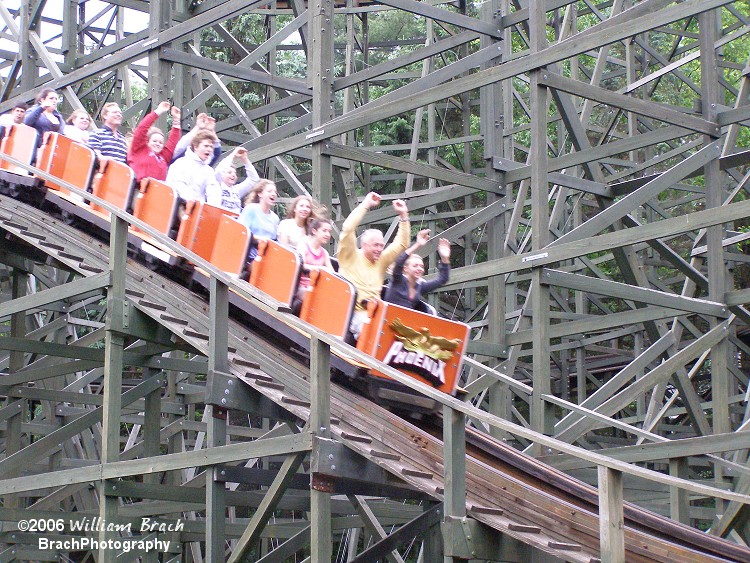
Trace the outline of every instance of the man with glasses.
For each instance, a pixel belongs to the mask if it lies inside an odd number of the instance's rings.
[[[122,123],[123,118],[121,109],[117,103],[111,102],[104,105],[101,111],[102,127],[97,131],[91,134],[87,145],[96,152],[99,157],[109,158],[126,164],[127,156],[127,144],[124,136],[118,130]]]
[[[358,206],[352,211],[343,224],[339,243],[338,256],[340,273],[354,285],[357,291],[357,300],[354,313],[350,327],[350,331],[355,340],[359,337],[364,322],[367,317],[366,302],[370,299],[379,298],[387,269],[410,244],[410,226],[407,204],[402,200],[394,200],[392,206],[400,220],[398,232],[393,242],[386,247],[382,232],[376,229],[366,229],[360,237],[360,249],[356,243],[356,230],[367,212],[381,202],[381,195],[371,191]]]

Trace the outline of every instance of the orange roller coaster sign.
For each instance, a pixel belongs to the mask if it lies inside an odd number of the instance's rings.
[[[364,326],[358,342],[358,348],[368,353],[384,363],[448,394],[454,394],[461,367],[461,361],[469,334],[469,328],[466,324],[425,314],[388,303],[372,302],[368,304],[369,322]],[[388,377],[381,373],[373,370],[372,374],[381,377]]]

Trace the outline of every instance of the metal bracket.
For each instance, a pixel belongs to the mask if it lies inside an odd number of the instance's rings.
[[[327,493],[332,494],[336,492],[336,484],[334,480],[329,476],[318,473],[314,473],[311,477],[311,488],[317,491],[323,492]]]
[[[269,399],[233,375],[218,371],[209,371],[207,381],[205,393],[205,403],[224,409],[234,409],[271,419],[282,421],[297,422],[298,418]]]
[[[418,499],[426,499],[430,497],[394,477],[394,476],[366,458],[351,450],[339,442],[321,438],[315,438],[310,463],[310,470],[313,482],[319,481],[333,484],[333,491],[337,494],[350,494]]]
[[[446,516],[443,521],[442,526],[445,556],[469,560],[478,559],[485,560],[524,563],[533,560],[532,547],[493,529],[470,517],[460,518]]]
[[[213,418],[226,421],[227,419],[227,409],[213,405],[212,414]]]
[[[130,300],[126,299],[123,314],[124,322],[123,329],[129,336],[133,336],[146,341],[152,342],[173,348],[175,347],[172,339],[173,333],[168,329],[154,320],[142,311]]]
[[[129,300],[110,296],[107,301],[108,314],[109,320],[107,327],[116,332],[126,332],[130,325],[130,310],[131,304]]]

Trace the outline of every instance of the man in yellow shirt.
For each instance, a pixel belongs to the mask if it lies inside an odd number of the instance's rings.
[[[393,242],[386,247],[382,232],[376,229],[368,229],[360,236],[360,248],[357,248],[356,230],[369,210],[377,206],[382,199],[380,195],[371,191],[358,206],[352,211],[343,224],[339,244],[338,257],[340,273],[354,285],[357,290],[357,301],[350,329],[355,339],[359,337],[363,323],[367,317],[365,306],[366,301],[373,298],[379,298],[387,269],[410,244],[410,226],[407,204],[402,200],[394,200],[392,205],[400,220],[398,232]]]

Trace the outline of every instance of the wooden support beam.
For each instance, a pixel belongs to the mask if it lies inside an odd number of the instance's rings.
[[[383,527],[378,521],[375,515],[370,508],[365,497],[357,495],[347,495],[350,501],[357,511],[363,523],[365,528],[373,538],[373,541],[376,543],[386,538],[388,534]],[[400,555],[396,549],[384,554],[385,558],[392,563],[404,563],[404,559]]]
[[[105,272],[95,275],[79,279],[66,284],[38,292],[27,296],[21,297],[0,305],[0,319],[25,310],[37,308],[108,287],[111,283],[111,272]]]
[[[107,329],[105,333],[104,384],[104,402],[101,410],[102,428],[101,463],[103,467],[120,459],[120,422],[123,403],[122,388],[123,370],[124,332],[128,327],[129,305],[126,301],[125,291],[128,225],[123,219],[113,216],[111,224],[109,266],[110,288],[107,294]],[[103,521],[113,522],[117,520],[119,499],[107,496],[103,488],[106,481],[100,481],[99,486],[100,509],[99,514]],[[101,546],[99,550],[99,560],[107,563],[115,561],[116,551]],[[105,528],[99,532],[99,540],[106,546],[107,542],[115,538],[115,533]]]
[[[381,3],[392,6],[411,13],[420,15],[436,21],[440,21],[471,30],[500,39],[503,39],[502,29],[490,22],[486,22],[441,8],[413,0],[380,0]]]
[[[602,563],[625,563],[625,538],[623,505],[624,499],[623,494],[622,473],[606,467],[598,467],[600,542],[601,559]]]
[[[546,248],[540,252],[531,251],[501,259],[477,264],[470,268],[456,268],[451,273],[451,283],[455,284],[482,278],[493,275],[500,275],[526,269],[534,265],[546,265],[619,247],[628,246],[654,239],[665,238],[682,233],[696,231],[707,226],[724,223],[750,216],[750,202],[740,202],[723,206],[720,212],[714,209],[698,211],[689,215],[659,221],[631,229],[623,229],[613,232],[590,237],[582,244],[575,241]]]
[[[245,530],[235,545],[231,555],[227,560],[227,563],[234,563],[244,560],[249,550],[259,538],[269,518],[276,509],[279,501],[284,494],[288,485],[304,460],[306,453],[300,452],[286,457],[278,471],[271,486],[266,490],[262,501],[256,509]],[[309,539],[310,531],[308,528],[305,536]]]
[[[590,276],[585,276],[546,268],[543,278],[544,283],[559,287],[614,297],[646,304],[684,310],[686,312],[716,316],[726,318],[729,314],[726,305],[720,302],[716,302],[677,295],[648,288],[642,288],[609,280],[604,280]]]
[[[324,144],[324,152],[328,155],[354,161],[363,162],[382,167],[440,180],[453,184],[474,187],[478,190],[489,191],[502,194],[504,191],[497,182],[466,173],[452,171],[445,168],[396,157],[330,142]]]
[[[105,465],[95,465],[81,469],[63,470],[42,475],[9,479],[0,482],[0,494],[6,494],[10,492],[24,492],[44,488],[82,483],[104,479],[116,479],[120,477],[133,476],[155,471],[167,471],[218,464],[258,457],[272,456],[311,450],[312,440],[308,433],[294,436],[259,440],[228,445],[206,450],[199,450],[180,453],[162,455],[155,459],[151,458],[116,462]]]
[[[542,75],[540,82],[551,88],[557,89],[627,111],[649,116],[658,116],[659,119],[671,124],[698,132],[716,136],[720,133],[718,125],[701,118],[692,116],[685,112],[678,111],[652,101],[641,100],[623,93],[585,84],[580,81],[571,79],[550,71],[545,71]]]
[[[263,4],[266,0],[255,0],[249,3],[245,0],[230,0],[161,32],[156,38],[117,50],[108,57],[101,55],[97,61],[44,84],[46,87],[57,89],[68,86],[92,77],[111,67],[127,63],[143,56],[151,50],[158,49],[172,41],[188,35],[209,25],[229,18],[254,6]],[[0,104],[0,111],[4,111],[13,107],[14,102],[23,101],[17,96]],[[32,89],[37,85],[32,85],[28,90]]]
[[[209,330],[208,378],[212,379],[227,374],[230,368],[228,356],[229,310],[228,286],[212,276],[209,283],[210,299]],[[224,559],[226,535],[225,524],[226,516],[225,479],[220,476],[218,466],[213,466],[206,469],[206,556],[209,561]],[[207,447],[214,448],[227,445],[227,421],[228,411],[220,405],[207,405]]]
[[[346,115],[332,120],[325,128],[314,131],[316,140],[327,139],[391,116],[477,88],[514,77],[528,71],[558,62],[585,52],[601,43],[604,38],[609,43],[630,37],[732,2],[729,0],[688,0],[680,5],[661,9],[655,12],[657,4],[652,1],[628,10],[628,17],[615,18],[610,22],[597,25],[582,33],[546,48],[532,57],[522,57],[450,82],[407,95],[396,102],[383,98],[370,102],[361,108],[366,110],[350,116]],[[253,161],[284,153],[310,144],[306,135],[297,135],[286,140],[268,145],[249,154],[249,158]]]

